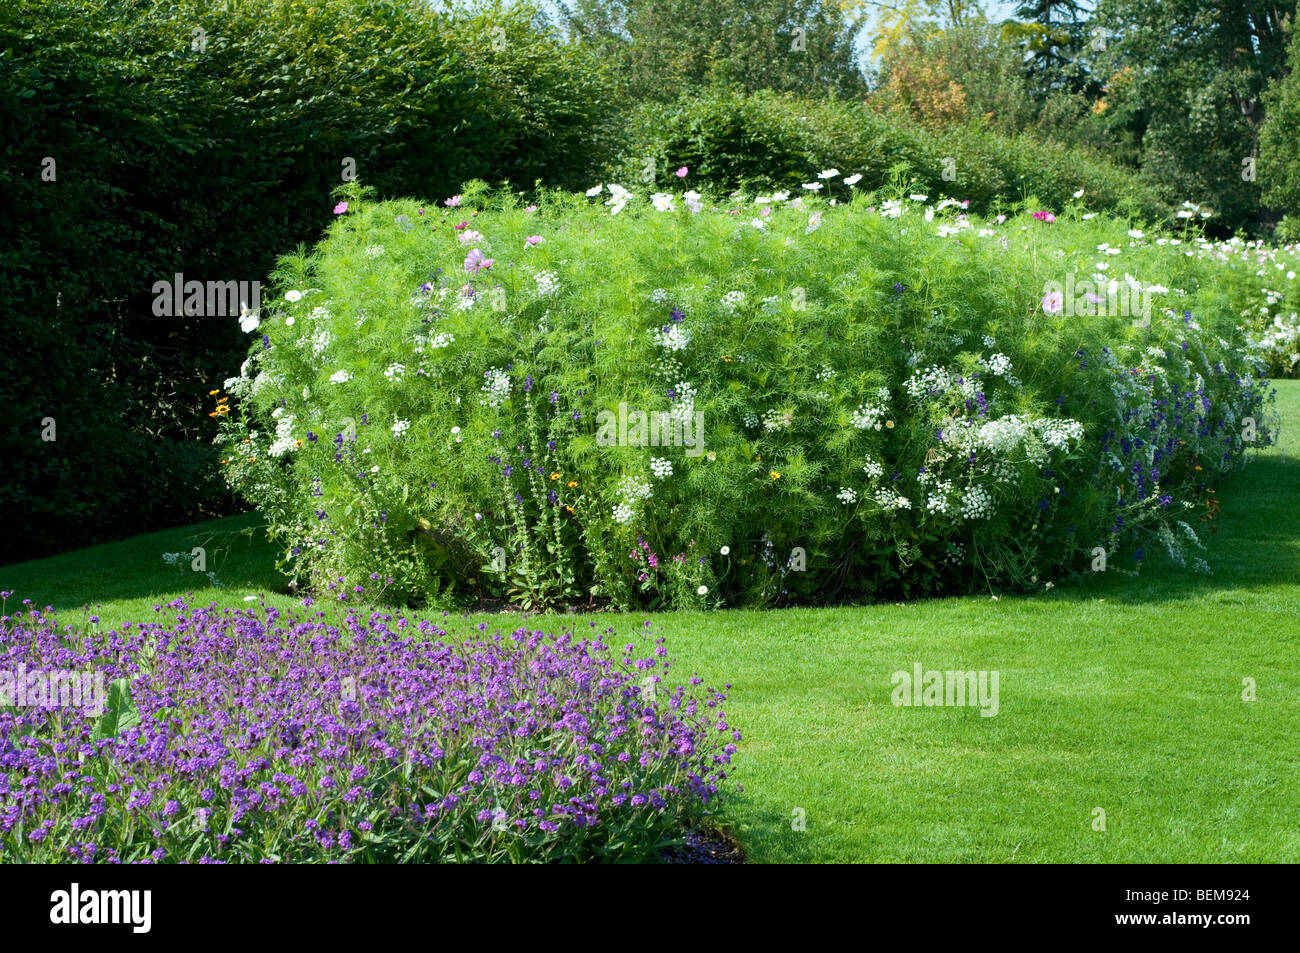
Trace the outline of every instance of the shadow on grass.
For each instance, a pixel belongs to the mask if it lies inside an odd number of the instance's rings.
[[[737,792],[732,784],[734,777],[728,781],[719,824],[730,832],[744,848],[746,863],[778,862],[795,864],[816,862],[819,856],[816,832],[806,814],[799,814],[803,809],[793,806],[783,814],[774,812],[770,804],[761,803],[746,792]]]
[[[287,578],[274,568],[281,551],[267,539],[262,518],[254,512],[170,530],[166,530],[13,566],[0,567],[0,589],[13,591],[8,608],[26,598],[41,606],[52,605],[58,610],[74,609],[103,602],[164,597],[213,585],[207,573],[212,573],[222,588],[245,593],[287,592]],[[203,549],[203,572],[194,571],[194,548]],[[169,553],[184,553],[177,566],[168,565],[163,557]]]
[[[1268,455],[1254,458],[1244,470],[1228,477],[1214,495],[1220,504],[1217,518],[1207,521],[1205,509],[1185,516],[1205,545],[1204,551],[1186,547],[1188,561],[1199,555],[1211,566],[1211,576],[1174,565],[1158,542],[1147,543],[1141,575],[1129,578],[1116,571],[1134,568],[1133,547],[1111,558],[1108,573],[1087,573],[1077,585],[1060,586],[1055,595],[1059,600],[1106,598],[1119,602],[1137,604],[1196,599],[1227,591],[1243,596],[1279,587],[1300,585],[1300,459]]]

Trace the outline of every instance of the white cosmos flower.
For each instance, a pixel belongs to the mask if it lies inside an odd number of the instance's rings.
[[[259,325],[258,311],[249,311],[245,305],[241,304],[240,314],[239,318],[241,330],[246,333],[250,333],[256,330]]]
[[[703,596],[707,594],[708,590],[707,586],[702,585],[698,587],[697,592],[698,595]]]
[[[729,555],[730,551],[730,547],[725,545],[721,547],[720,552],[721,555],[725,556]]]
[[[663,212],[670,212],[674,210],[673,199],[672,195],[668,193],[656,193],[651,196],[653,207],[657,210]]]
[[[750,224],[757,229],[765,229],[766,227],[765,223],[759,218],[752,218]]]
[[[1080,189],[1073,193],[1073,197],[1077,199],[1083,196],[1085,191],[1084,189]]]
[[[812,191],[820,191],[823,187],[822,183],[818,182],[816,183],[803,184],[802,188]]]
[[[292,302],[296,302],[302,299],[303,295],[302,293],[296,290],[292,290],[285,293],[285,300]]]
[[[289,316],[285,318],[285,326],[291,326],[295,323],[295,319],[293,316]]]
[[[862,178],[862,174],[858,173],[848,177],[843,180],[844,184],[851,187],[857,184]]]
[[[925,202],[928,198],[928,196],[924,194],[910,194],[909,197],[912,200],[918,202]]]
[[[831,168],[818,173],[818,178],[823,179],[823,180],[832,178],[840,174],[838,169]]]
[[[598,185],[586,191],[586,196],[593,197],[601,193],[603,189],[603,185]]]

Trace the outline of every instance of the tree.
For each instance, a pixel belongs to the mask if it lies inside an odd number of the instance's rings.
[[[1124,89],[1129,105],[1117,119],[1141,124],[1129,130],[1141,143],[1142,174],[1173,199],[1189,199],[1212,205],[1227,228],[1260,224],[1260,198],[1253,165],[1259,156],[1260,129],[1265,117],[1264,90],[1284,72],[1287,32],[1296,7],[1295,0],[1260,3],[1253,0],[1223,0],[1209,5],[1200,0],[1100,0],[1091,27],[1103,30],[1107,48],[1100,58],[1109,75],[1132,67]]]
[[[712,4],[693,0],[647,0],[633,4],[610,0],[569,0],[560,4],[558,19],[570,35],[596,51],[624,81],[626,94],[634,101],[668,101],[680,94],[683,86],[732,85],[748,92],[767,89],[813,95],[854,96],[866,91],[865,79],[853,45],[854,23],[836,3],[819,0],[721,0]]]
[[[1294,68],[1300,61],[1300,33],[1295,33],[1290,37],[1285,75],[1274,80],[1264,96],[1265,118],[1260,127],[1260,146],[1259,161],[1260,181],[1264,188],[1263,200],[1274,209],[1290,217],[1293,224],[1300,215],[1300,72]]]

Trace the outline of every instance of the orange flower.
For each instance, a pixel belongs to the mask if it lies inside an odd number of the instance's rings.
[[[570,481],[566,484],[568,488],[575,488],[579,485],[577,481]]]
[[[212,396],[217,394],[220,392],[219,389],[217,390],[213,390],[209,391],[209,396]]]
[[[553,472],[550,476],[550,479],[553,481],[560,479],[561,474],[557,472]]]

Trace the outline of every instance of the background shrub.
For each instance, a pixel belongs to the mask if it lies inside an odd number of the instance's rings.
[[[1091,208],[1121,210],[1151,220],[1167,220],[1173,212],[1132,174],[1082,147],[1069,147],[1026,136],[1010,137],[998,134],[978,120],[937,130],[895,112],[878,111],[865,102],[801,99],[792,95],[761,91],[752,95],[718,88],[684,96],[672,104],[643,104],[631,120],[627,146],[607,174],[616,181],[672,187],[674,170],[685,164],[692,172],[692,182],[719,190],[799,188],[813,169],[849,168],[864,175],[859,188],[874,189],[887,183],[892,171],[902,168],[929,194],[971,201],[974,209],[1007,209],[1032,196],[1045,207],[1062,208],[1081,187]]]

